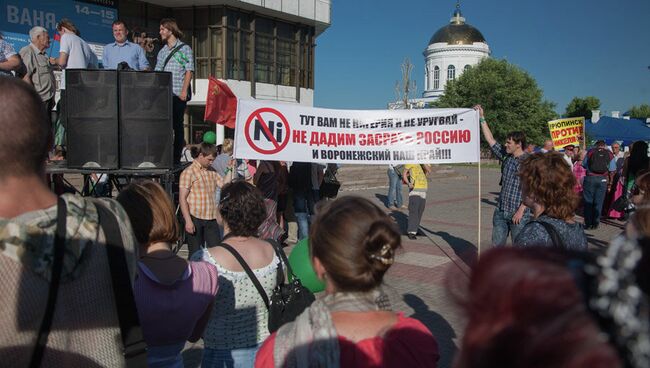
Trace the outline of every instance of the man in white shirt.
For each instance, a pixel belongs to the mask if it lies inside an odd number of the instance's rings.
[[[553,141],[551,140],[546,140],[544,143],[544,144],[540,151],[544,153],[546,153],[550,151],[553,151],[554,149]]]
[[[62,19],[57,25],[57,31],[61,36],[59,58],[50,57],[50,64],[59,66],[63,72],[61,76],[60,91],[60,99],[57,108],[58,115],[62,117],[60,120],[64,128],[67,128],[65,105],[66,96],[65,69],[94,69],[98,68],[98,61],[97,57],[90,48],[90,47],[83,39],[79,37],[80,33],[74,24],[69,19]]]
[[[611,148],[613,154],[616,159],[624,158],[624,152],[621,151],[621,146],[619,142],[616,141],[612,143]]]
[[[60,52],[58,58],[50,58],[50,62],[54,65],[59,65],[62,70],[69,69],[95,69],[99,66],[97,57],[86,42],[79,36],[80,32],[73,23],[66,19],[62,19],[57,25],[57,32],[61,35],[60,44]],[[60,89],[65,89],[65,72],[61,79],[61,85]]]

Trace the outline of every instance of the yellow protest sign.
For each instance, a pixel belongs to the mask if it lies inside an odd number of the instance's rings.
[[[570,144],[578,146],[584,138],[584,117],[579,117],[575,118],[569,118],[553,120],[548,122],[549,129],[555,150],[561,149]]]

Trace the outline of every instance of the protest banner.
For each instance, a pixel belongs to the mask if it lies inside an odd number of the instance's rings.
[[[553,120],[548,122],[549,129],[555,150],[563,149],[566,146],[570,144],[577,146],[579,146],[584,139],[584,117],[577,117],[573,118],[569,118]]]
[[[419,163],[442,164],[479,161],[479,117],[477,111],[470,109],[363,110],[341,110],[327,109],[275,102],[241,99],[238,104],[235,135],[234,156],[239,158],[289,161],[352,164],[394,164]]]

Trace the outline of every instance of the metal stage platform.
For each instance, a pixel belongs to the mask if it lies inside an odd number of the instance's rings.
[[[46,174],[55,175],[61,175],[63,182],[83,196],[91,196],[96,195],[95,189],[95,184],[92,179],[92,174],[103,174],[108,175],[108,180],[115,188],[119,192],[127,185],[134,180],[143,179],[150,179],[159,182],[167,192],[174,203],[176,203],[174,187],[174,183],[180,175],[180,173],[191,163],[181,163],[170,169],[149,168],[143,169],[111,169],[87,168],[82,169],[74,168],[68,168],[65,160],[46,163]],[[74,174],[83,176],[83,185],[80,191],[65,178],[65,174]]]

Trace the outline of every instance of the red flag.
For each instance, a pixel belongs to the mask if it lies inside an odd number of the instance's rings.
[[[234,130],[235,126],[237,103],[237,98],[226,83],[220,81],[213,77],[209,77],[208,92],[206,98],[206,103],[204,121],[209,121],[223,125]]]

